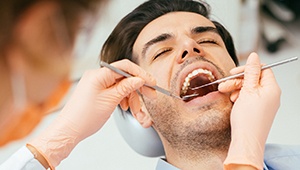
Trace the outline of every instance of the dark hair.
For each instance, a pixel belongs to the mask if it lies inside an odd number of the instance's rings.
[[[104,44],[101,53],[101,60],[109,63],[126,58],[133,61],[132,50],[134,44],[139,34],[146,25],[155,19],[161,16],[171,12],[180,11],[191,12],[199,14],[209,19],[210,12],[210,8],[208,4],[200,0],[196,1],[197,0],[149,0],[139,6],[121,20],[112,32]],[[238,65],[238,60],[236,55],[233,41],[229,33],[219,22],[213,21],[216,27],[226,46],[227,50],[232,58],[236,65]]]
[[[38,2],[42,2],[47,0],[1,0],[0,3],[0,53],[3,49],[5,44],[9,41],[11,37],[12,31],[19,18],[33,5]],[[108,0],[48,0],[50,1],[57,2],[61,8],[61,12],[65,18],[70,35],[71,38],[74,38],[74,28],[74,24],[80,17],[83,12],[89,12],[93,13],[103,5]]]
[[[214,21],[212,21],[213,23],[216,27],[219,34],[224,42],[224,43],[229,54],[236,65],[237,67],[239,64],[239,62],[237,57],[236,54],[234,43],[232,38],[230,34],[225,27],[218,22]]]

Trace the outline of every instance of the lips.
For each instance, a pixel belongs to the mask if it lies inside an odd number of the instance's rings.
[[[198,94],[193,97],[188,98],[184,101],[186,102],[190,101],[197,97],[201,97],[207,95],[207,94],[212,92],[217,91],[218,87],[216,84],[195,90],[191,90],[195,87],[197,87],[211,82],[216,80],[216,76],[212,73],[214,72],[207,69],[202,68],[198,68],[193,70],[189,73],[187,75],[184,79],[184,81],[182,85],[180,93],[180,97],[189,96],[193,94]]]

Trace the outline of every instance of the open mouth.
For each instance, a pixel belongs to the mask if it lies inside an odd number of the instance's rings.
[[[189,97],[184,100],[185,101],[187,102],[192,100],[197,97],[201,97],[208,94],[209,93],[215,91],[217,91],[218,87],[218,85],[216,84],[204,87],[196,90],[192,90],[192,88],[193,88],[212,82],[216,80],[215,76],[213,75],[211,71],[204,69],[200,69],[202,68],[198,69],[197,69],[187,75],[181,89],[180,96],[181,97],[188,96],[194,96],[190,97]],[[197,94],[198,95],[193,95],[193,94]]]

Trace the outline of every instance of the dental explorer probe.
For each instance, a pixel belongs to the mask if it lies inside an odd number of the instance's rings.
[[[109,64],[103,61],[102,62],[101,60],[100,65],[109,69],[115,72],[128,78],[133,76],[129,74]],[[151,86],[146,84],[144,84],[144,86],[154,89],[166,95],[177,98],[178,99],[182,100],[182,98],[172,93],[171,92],[156,85],[155,86]]]
[[[215,84],[216,84],[232,79],[244,76],[244,72],[243,72],[236,74],[223,78],[217,80],[210,83],[205,84],[197,87],[191,88],[191,90],[195,90],[205,87]],[[293,57],[288,59],[282,60],[277,62],[262,66],[261,70],[262,70],[273,67],[288,63],[294,61],[298,59],[298,57]]]

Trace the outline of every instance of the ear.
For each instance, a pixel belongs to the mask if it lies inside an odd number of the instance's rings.
[[[147,128],[151,127],[153,122],[152,121],[151,117],[145,106],[145,105],[141,97],[138,98],[140,98],[140,102],[141,106],[140,110],[134,113],[132,113],[133,117],[143,126],[141,127]]]

